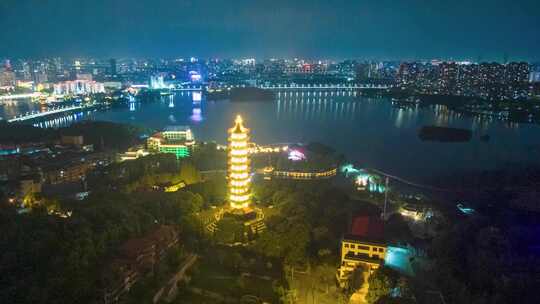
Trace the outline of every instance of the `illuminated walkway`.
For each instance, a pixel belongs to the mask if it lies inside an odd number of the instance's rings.
[[[31,113],[13,118],[8,120],[8,122],[18,122],[44,117],[51,115],[70,111],[79,110],[92,107],[93,106],[88,106],[84,107],[80,105],[75,105],[77,106],[71,106],[59,108],[54,109],[43,112]]]
[[[419,188],[422,188],[435,191],[446,192],[455,192],[455,190],[447,189],[421,184],[415,183],[404,179],[394,175],[388,174],[377,169],[370,168],[369,170],[386,177],[393,180],[412,186]]]
[[[344,83],[342,84],[306,84],[308,85],[300,84],[286,84],[264,85],[260,85],[256,88],[271,90],[335,90],[348,90],[371,89],[388,89],[392,86],[384,85],[360,84],[350,84]],[[245,85],[217,85],[219,86],[206,87],[207,91],[218,90],[230,89],[237,88],[246,88],[251,86]],[[184,90],[195,90],[194,88],[188,87]],[[174,90],[181,90],[181,88],[177,88],[179,89]],[[199,89],[203,89],[200,86]]]
[[[392,88],[389,86],[381,85],[359,84],[316,84],[312,85],[283,85],[261,86],[258,87],[262,89],[277,90],[309,90],[313,89],[318,90],[346,90],[369,89],[385,89]]]
[[[0,100],[12,100],[17,99],[34,98],[38,98],[44,96],[46,96],[41,93],[37,92],[36,93],[20,94],[8,95],[4,95],[0,96]]]
[[[202,91],[204,88],[201,86],[190,86],[188,87],[180,87],[172,89],[174,91]]]

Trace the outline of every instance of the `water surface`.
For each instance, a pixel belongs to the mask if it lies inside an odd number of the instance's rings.
[[[47,122],[33,122],[43,126],[56,126],[82,119],[89,119],[138,124],[157,129],[173,124],[180,125],[190,125],[197,139],[226,143],[227,130],[237,114],[241,114],[251,131],[252,140],[260,144],[316,141],[328,144],[362,166],[375,168],[415,180],[422,180],[432,177],[470,170],[479,170],[499,168],[516,164],[540,164],[540,126],[527,124],[511,124],[506,122],[483,120],[452,112],[442,106],[398,108],[389,100],[362,97],[350,92],[293,91],[279,94],[274,102],[233,103],[226,101],[209,101],[203,98],[201,102],[193,101],[193,95],[186,92],[162,97],[160,101],[149,103],[133,103],[106,111],[98,111],[72,114]],[[448,143],[422,142],[417,135],[418,129],[425,125],[435,125],[472,129],[474,138],[468,143]],[[0,114],[6,119],[18,111],[5,105],[0,108]],[[480,141],[480,135],[490,134],[489,142]]]

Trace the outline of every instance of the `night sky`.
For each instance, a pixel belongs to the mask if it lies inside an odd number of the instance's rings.
[[[0,0],[0,57],[83,56],[112,57],[185,57],[189,56],[208,57],[281,57],[387,59],[463,59],[502,60],[506,53],[511,60],[540,60],[540,0],[534,0],[359,0],[354,1],[334,0],[201,0],[197,1],[161,0]]]

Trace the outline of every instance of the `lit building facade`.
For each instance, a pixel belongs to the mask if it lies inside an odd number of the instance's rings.
[[[149,152],[148,152],[143,149],[139,149],[135,150],[130,150],[125,152],[118,155],[118,158],[120,162],[132,160],[135,160],[141,157],[143,157],[149,155]]]
[[[313,172],[308,172],[288,171],[284,171],[272,170],[272,175],[277,178],[289,179],[302,180],[310,180],[323,179],[330,178],[336,176],[337,172],[337,168],[334,168],[327,171]]]
[[[9,70],[4,70],[6,71],[0,71],[0,88],[12,88],[15,86],[16,82],[15,73]]]
[[[368,276],[376,269],[385,264],[385,260],[387,253],[387,244],[384,239],[383,232],[383,223],[378,217],[372,216],[358,216],[353,219],[351,226],[350,233],[345,235],[341,243],[341,263],[337,273],[337,278],[340,285],[345,286],[355,270],[361,267],[366,271]]]
[[[241,210],[249,207],[251,201],[250,176],[250,163],[248,147],[249,135],[249,130],[243,126],[243,121],[241,117],[237,116],[234,126],[228,130],[229,135],[228,148],[228,194],[230,206],[233,210]]]
[[[371,273],[382,265],[384,265],[387,249],[387,245],[382,242],[372,242],[364,241],[353,238],[344,238],[341,243],[341,264],[338,270],[338,280],[340,284],[342,284],[349,280],[353,272],[359,267],[363,267]]]
[[[469,62],[432,62],[431,63],[407,62],[401,64],[396,76],[397,84],[403,89],[410,89],[421,94],[436,95],[448,95],[478,97],[490,100],[511,100],[528,99],[530,90],[529,83],[531,67],[525,62],[513,62],[506,64],[502,64],[494,62],[476,64]]]
[[[169,153],[174,154],[178,158],[188,157],[190,154],[190,150],[194,144],[194,137],[189,127],[185,126],[169,126],[164,129],[164,131],[157,133],[147,139],[147,147],[150,152],[159,153]]]
[[[150,77],[150,88],[153,89],[163,89],[167,88],[167,87],[164,81],[164,75],[162,74],[157,74],[159,75],[154,75]]]
[[[105,91],[104,85],[105,84],[90,80],[75,80],[73,81],[67,81],[55,84],[54,85],[54,93],[57,95],[74,95],[87,94],[104,93]]]

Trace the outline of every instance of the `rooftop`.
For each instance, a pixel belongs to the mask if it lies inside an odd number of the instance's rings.
[[[190,131],[190,130],[189,126],[171,125],[173,126],[166,126],[163,131],[164,132],[185,132]]]
[[[351,228],[348,236],[355,238],[364,238],[375,241],[380,240],[384,240],[384,224],[382,220],[377,216],[373,215],[369,216],[365,215],[360,215],[362,216],[357,216],[352,219]]]

